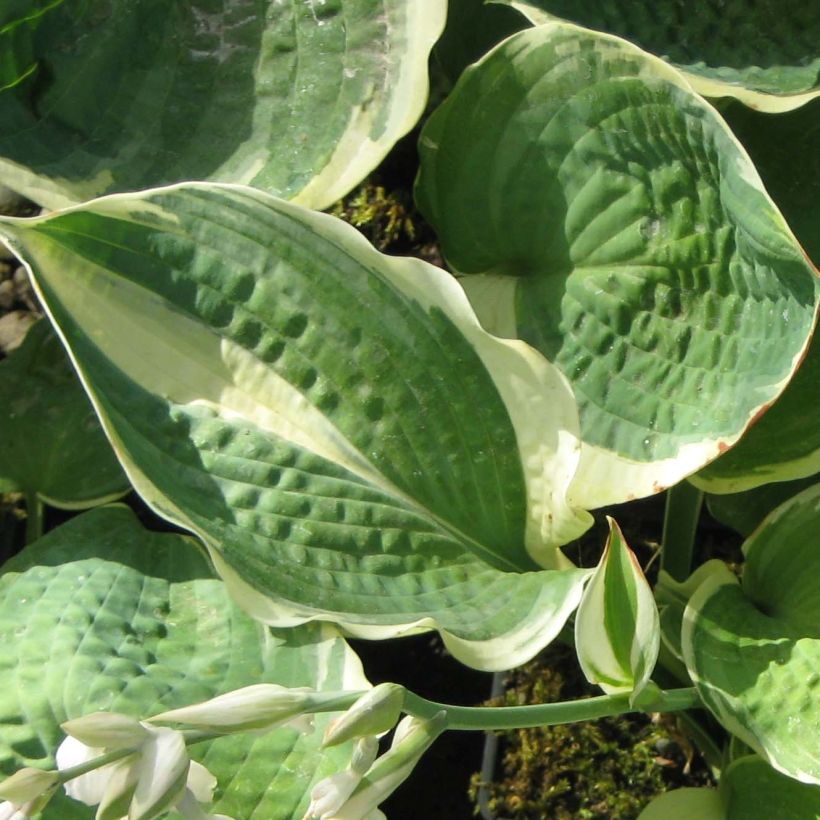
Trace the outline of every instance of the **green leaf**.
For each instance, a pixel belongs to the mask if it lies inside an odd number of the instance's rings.
[[[62,734],[58,724],[99,710],[115,711],[143,718],[168,708],[177,708],[250,683],[267,682],[331,690],[367,688],[358,660],[330,627],[317,625],[273,633],[247,617],[231,600],[191,538],[145,531],[126,507],[96,508],[53,531],[4,565],[0,583],[0,674],[4,683],[0,697],[0,766],[7,774],[24,765],[49,767]],[[311,783],[348,763],[350,747],[321,751],[321,732],[305,737],[285,728],[264,736],[230,737],[192,748],[229,792],[218,804],[231,806],[235,817],[244,817],[299,818],[306,807]],[[63,796],[50,805],[46,817],[91,816]],[[320,716],[320,726],[331,716]]]
[[[441,68],[450,85],[454,84],[465,68],[483,55],[492,47],[509,35],[524,28],[527,24],[513,9],[480,0],[448,0],[447,22],[441,37],[433,50],[434,61]]]
[[[506,668],[530,657],[555,636],[579,599],[587,571],[575,570],[556,547],[586,529],[591,517],[567,503],[566,491],[578,460],[577,417],[572,393],[560,373],[527,345],[495,339],[480,328],[461,290],[447,273],[419,261],[382,256],[340,220],[300,208],[247,188],[193,184],[103,200],[37,220],[3,222],[12,243],[32,270],[39,294],[70,348],[72,357],[134,486],[159,514],[200,535],[237,600],[258,618],[277,626],[331,618],[359,637],[386,637],[435,626],[458,658],[483,668]]]
[[[328,206],[366,176],[419,118],[427,98],[427,56],[444,25],[445,0],[428,0],[423,5],[395,0],[327,0],[323,2],[237,0],[228,4],[200,0],[170,4],[162,0],[113,3],[106,0],[76,0],[43,6],[34,28],[30,9],[19,9],[2,30],[9,67],[0,63],[0,111],[0,170],[5,185],[52,209],[103,194],[192,179],[248,183],[317,208]]]
[[[814,485],[771,513],[744,545],[745,561],[742,584],[727,570],[711,574],[691,598],[684,614],[682,645],[684,660],[703,700],[723,725],[765,758],[774,768],[805,783],[820,783],[820,587],[817,582],[820,571],[820,554],[817,549],[817,532],[820,521],[820,485]]]
[[[675,660],[682,661],[681,635],[685,609],[694,592],[713,574],[722,575],[726,565],[716,559],[710,559],[701,565],[683,582],[678,581],[665,571],[660,571],[654,593],[659,608],[661,637],[663,644]]]
[[[712,492],[723,493],[746,490],[767,482],[792,480],[810,475],[820,470],[820,420],[816,411],[820,398],[820,346],[816,333],[805,359],[795,377],[775,404],[734,448],[693,478],[694,483]],[[820,157],[816,149],[820,135],[820,100],[788,114],[772,117],[757,113],[737,103],[727,106],[723,113],[735,133],[749,152],[768,190],[786,218],[806,252],[816,264],[820,262]]]
[[[602,557],[584,592],[575,620],[575,644],[579,662],[587,680],[600,686],[608,694],[628,692],[635,698],[646,685],[652,673],[659,652],[660,636],[658,612],[653,595],[634,554],[627,544],[616,522],[609,517],[610,532]]]
[[[688,787],[676,789],[664,793],[655,798],[639,815],[638,820],[696,820],[727,820],[722,800],[717,789]]]
[[[14,490],[38,495],[52,505],[65,508],[84,508],[117,497],[127,491],[128,483],[62,348],[46,322],[42,321],[31,328],[21,346],[0,363],[0,486],[6,491]]]
[[[815,333],[805,359],[779,399],[754,424],[735,447],[690,478],[693,484],[707,492],[724,494],[737,493],[778,482],[788,482],[809,477],[820,470],[820,422],[817,411],[820,400],[820,343]]]
[[[712,0],[694,7],[671,0],[579,0],[494,0],[515,7],[535,25],[561,18],[600,31],[618,35],[663,58],[686,73],[691,84],[699,93],[712,97],[732,96],[757,109],[773,112],[789,111],[810,101],[820,95],[820,61],[816,46],[820,33],[820,20],[815,9],[800,0],[781,0],[777,3],[746,3],[741,0]]]
[[[820,474],[793,481],[770,483],[754,489],[736,493],[707,495],[706,501],[710,514],[717,520],[746,537],[752,533],[767,515],[780,505],[798,493],[820,481]]]
[[[820,788],[796,781],[779,773],[757,756],[746,756],[730,764],[721,776],[720,790],[726,804],[726,820],[748,820],[752,818],[776,818],[780,820],[818,820],[820,816]]]
[[[448,261],[465,276],[461,280],[483,325],[500,336],[523,338],[559,365],[572,384],[578,399],[584,450],[569,496],[579,506],[596,507],[658,492],[704,465],[737,441],[759,412],[781,392],[803,355],[813,325],[817,298],[817,275],[766,192],[746,154],[721,119],[675,69],[622,40],[561,23],[549,23],[511,36],[465,74],[450,97],[431,117],[421,136],[422,167],[416,191],[420,206],[438,232]]]

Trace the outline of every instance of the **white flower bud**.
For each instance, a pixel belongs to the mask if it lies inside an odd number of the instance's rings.
[[[151,718],[151,722],[174,722],[222,733],[256,730],[267,731],[294,721],[293,727],[301,731],[313,725],[297,719],[303,717],[304,709],[310,705],[312,690],[304,688],[289,688],[273,684],[258,684],[239,689],[198,704],[164,712]]]
[[[329,724],[325,732],[323,746],[336,745],[357,737],[379,735],[393,728],[399,720],[404,700],[405,688],[395,683],[383,683],[366,692],[344,713]]]

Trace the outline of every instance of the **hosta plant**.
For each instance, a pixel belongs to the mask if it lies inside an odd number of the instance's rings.
[[[795,817],[815,817],[820,780],[820,586],[817,581],[818,445],[812,336],[817,314],[816,221],[803,219],[765,146],[746,144],[747,118],[736,106],[771,99],[759,128],[794,128],[796,153],[807,130],[769,120],[818,117],[814,86],[799,72],[747,73],[726,120],[708,98],[736,80],[728,69],[706,83],[699,68],[609,33],[583,28],[541,3],[511,3],[533,22],[470,66],[421,128],[416,196],[451,270],[378,252],[350,226],[310,208],[327,206],[363,177],[422,113],[428,53],[444,22],[443,3],[346,1],[176,6],[135,50],[131,44],[156,16],[155,3],[61,2],[3,11],[0,108],[9,114],[0,145],[0,180],[52,210],[30,219],[0,217],[0,239],[21,258],[62,350],[42,324],[0,367],[0,488],[25,494],[30,542],[0,575],[2,697],[0,816],[109,817],[372,818],[442,732],[556,724],[634,711],[692,711],[687,719],[720,781],[719,790],[670,792],[643,816],[749,818],[750,806],[789,806]],[[344,636],[381,640],[435,629],[456,660],[493,672],[526,662],[557,637],[574,644],[583,674],[606,694],[581,701],[494,708],[454,706],[425,699],[397,682],[371,687]],[[668,491],[660,578],[653,591],[614,518],[596,567],[576,567],[567,548],[591,526],[596,509]],[[692,565],[700,487],[728,517],[764,493],[738,569],[715,559]],[[158,533],[115,499],[130,487],[173,532]],[[89,510],[43,535],[42,504]]]

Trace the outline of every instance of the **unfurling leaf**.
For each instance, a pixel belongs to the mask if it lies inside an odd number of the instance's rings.
[[[653,595],[634,554],[628,546],[616,522],[609,517],[610,534],[601,560],[586,588],[577,612],[575,624],[576,651],[584,674],[591,683],[597,684],[608,693],[631,692],[633,702],[647,683],[657,658],[660,642],[660,632],[658,612]]]

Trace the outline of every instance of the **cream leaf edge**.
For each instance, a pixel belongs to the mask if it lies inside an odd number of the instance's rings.
[[[582,442],[580,459],[568,491],[569,504],[586,510],[626,502],[660,493],[692,475],[736,444],[759,416],[761,406],[750,412],[745,423],[735,434],[682,445],[675,456],[656,461],[644,462],[629,458],[611,450]],[[733,166],[748,184],[757,189],[769,203],[781,229],[796,249],[801,246],[767,191],[756,168],[744,146],[734,135],[716,109],[693,89],[690,77],[660,58],[615,35],[593,31],[552,17],[538,26],[545,36],[576,31],[596,38],[603,49],[613,53],[624,52],[641,62],[636,77],[662,79],[693,95],[693,101],[711,113],[736,151]],[[479,321],[486,330],[502,338],[516,338],[515,293],[517,280],[513,277],[492,272],[463,275],[455,272]],[[787,386],[807,352],[811,341],[810,333],[800,351],[794,355],[789,375],[771,387],[773,392],[767,404],[773,402]],[[561,57],[565,60],[572,52],[564,43]],[[820,312],[820,301],[815,305],[814,322],[816,326]],[[711,492],[733,492],[738,490],[715,489],[709,486]],[[517,1],[500,0],[502,4],[517,6]],[[810,469],[811,464],[802,462],[797,469]],[[810,260],[803,254],[808,264],[817,272]],[[483,62],[494,52],[490,52],[478,62]],[[503,47],[502,41],[493,51]]]
[[[389,260],[398,287],[427,308],[438,306],[454,321],[479,350],[505,402],[521,395],[522,383],[533,376],[545,380],[547,397],[570,395],[567,383],[554,367],[525,343],[495,339],[480,328],[462,291],[447,274],[416,260],[406,269],[402,260]],[[162,494],[128,456],[128,448],[104,414],[102,406],[61,329],[57,326],[33,268],[37,255],[19,237],[13,226],[31,225],[51,218],[47,216],[29,220],[7,218],[4,242],[19,253],[50,318],[66,348],[132,484],[157,513],[197,534],[203,540],[219,573],[234,592],[234,597],[251,615],[273,626],[290,626],[315,620],[327,620],[330,613],[272,601],[245,583],[226,563],[208,535]],[[333,621],[350,634],[371,638],[385,638],[439,628],[448,647],[462,662],[484,669],[504,669],[524,662],[555,637],[578,604],[588,572],[568,569],[573,581],[558,602],[552,600],[550,585],[546,585],[529,612],[521,618],[517,629],[484,641],[466,640],[438,627],[434,616],[391,625],[366,626],[335,617]],[[189,187],[213,190],[224,189],[263,200],[273,198],[251,188],[203,183],[154,189],[137,195],[117,194],[97,200],[92,206],[75,206],[63,212],[87,211],[127,218],[156,228],[158,218],[167,230],[179,225],[175,216],[150,200],[154,196]],[[537,521],[541,506],[550,500],[552,467],[538,462],[541,444],[530,443],[529,457],[522,456],[529,490],[527,539],[542,537],[544,527]],[[233,374],[258,368],[258,362],[244,361],[249,354],[206,329],[193,344],[190,336],[175,334],[176,355],[205,340],[212,350],[218,344],[221,349],[216,372],[200,374],[205,380],[227,376],[229,385],[233,383]],[[354,229],[341,225],[331,217],[311,212],[289,203],[279,202],[279,206],[302,214],[307,221],[335,227],[355,250],[380,257]],[[367,473],[367,465],[344,439],[340,442],[334,439],[335,426],[330,425],[327,439],[328,455],[340,455],[347,464]],[[216,401],[212,405],[246,418],[250,408],[242,405],[244,391],[228,389],[226,401]],[[431,296],[419,288],[418,276],[427,284],[439,277],[445,296]],[[528,420],[527,405],[522,401],[512,419],[516,434]],[[584,511],[571,511],[570,519],[576,528],[586,529],[592,518]],[[561,569],[573,566],[553,545],[546,552]],[[577,456],[577,440],[569,434],[558,444]],[[163,322],[148,322],[153,339],[163,338]],[[86,291],[83,296],[84,308],[100,315],[98,306]],[[179,391],[187,386],[175,379],[159,389]],[[204,404],[198,389],[189,396],[189,404]],[[132,369],[144,366],[133,358],[121,363]],[[128,298],[136,286],[126,286],[119,295]],[[297,408],[304,409],[304,398],[292,397]],[[115,330],[121,335],[124,326],[118,317]],[[525,442],[534,442],[534,436],[525,429]],[[290,436],[300,438],[299,428],[290,428]],[[528,419],[535,431],[542,419]],[[71,267],[62,259],[62,274]],[[86,277],[90,268],[87,262],[82,267]],[[162,363],[168,366],[167,349]],[[156,369],[149,378],[159,378]],[[293,391],[285,381],[285,391]],[[194,371],[186,372],[189,381]]]
[[[820,97],[820,88],[814,88],[801,92],[786,94],[777,94],[758,90],[742,85],[704,76],[687,70],[685,66],[668,62],[684,75],[695,91],[703,96],[712,98],[729,97],[735,98],[750,108],[763,112],[773,114],[790,112]],[[534,27],[554,22],[564,22],[564,18],[553,15],[524,0],[489,0],[490,3],[509,6],[515,9]]]

